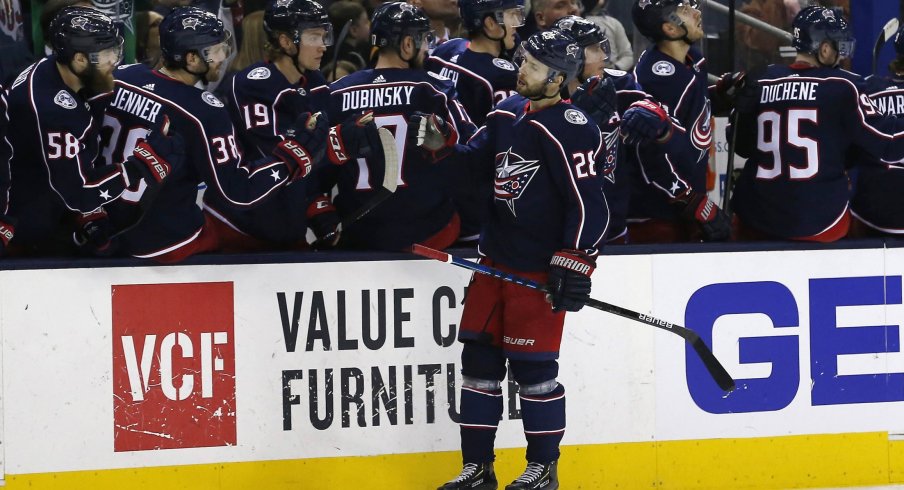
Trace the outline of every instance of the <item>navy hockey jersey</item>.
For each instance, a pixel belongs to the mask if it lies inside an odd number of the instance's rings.
[[[680,63],[653,46],[642,54],[634,70],[635,77],[642,89],[665,107],[673,121],[674,133],[668,147],[657,145],[638,145],[635,150],[639,166],[637,175],[632,175],[632,188],[629,218],[644,218],[677,219],[678,211],[670,205],[669,200],[686,192],[689,188],[699,192],[706,192],[706,175],[709,149],[713,141],[710,106],[705,57],[692,46],[684,63]]]
[[[489,208],[480,239],[479,249],[481,253],[502,264],[523,271],[546,271],[552,254],[561,249],[579,249],[595,255],[606,233],[608,222],[608,208],[603,190],[603,174],[597,170],[597,160],[604,147],[599,129],[585,113],[563,101],[538,111],[528,112],[529,99],[516,95],[503,101],[489,115],[486,122],[465,145],[457,145],[455,154],[442,162],[451,167],[467,166],[471,179],[494,181],[494,194],[484,202]]]
[[[88,213],[119,197],[128,185],[119,166],[97,165],[99,118],[102,108],[95,100],[88,100],[65,85],[56,66],[55,56],[38,61],[22,72],[12,85],[8,99],[10,121],[14,122],[9,129],[8,139],[12,146],[13,154],[10,164],[13,179],[9,198],[10,214],[18,220],[14,243],[26,246],[39,246],[60,232],[61,224],[69,220],[74,213]]]
[[[887,233],[900,234],[904,232],[904,167],[883,164],[867,153],[861,152],[852,152],[854,168],[849,170],[854,190],[851,202],[851,211],[860,220],[875,229]],[[904,118],[904,79],[871,76],[866,78],[863,90],[870,98],[876,108],[882,113]]]
[[[234,126],[238,129],[237,136],[245,155],[255,158],[268,158],[275,146],[283,140],[282,136],[300,114],[322,112],[322,117],[328,118],[329,89],[320,71],[307,71],[298,84],[291,84],[274,64],[256,63],[235,74],[225,89],[229,115]],[[323,167],[315,167],[314,173],[285,187],[278,195],[253,208],[230,206],[219,193],[205,193],[204,204],[206,209],[239,231],[270,243],[291,245],[306,239],[306,209],[312,198],[318,194],[317,177]]]
[[[121,67],[115,71],[116,85],[110,99],[104,123],[110,133],[104,154],[114,162],[122,160],[130,154],[136,140],[145,136],[149,130],[159,130],[167,118],[171,123],[170,132],[181,136],[185,144],[185,164],[173,168],[152,205],[138,225],[122,235],[123,245],[128,254],[143,258],[161,255],[189,243],[200,234],[204,219],[196,200],[198,183],[207,182],[207,193],[217,193],[229,206],[250,207],[260,204],[277,192],[288,180],[289,174],[285,163],[272,157],[251,161],[243,156],[236,139],[236,133],[223,103],[211,93],[186,84],[139,64]]]
[[[9,123],[7,108],[6,90],[0,85],[0,220],[7,221],[7,214],[9,210],[9,193],[11,178],[10,165],[10,161],[12,154],[12,149],[7,138]]]
[[[393,131],[401,164],[397,190],[392,196],[343,233],[348,245],[357,248],[388,250],[402,250],[435,234],[449,223],[455,211],[451,198],[455,185],[442,166],[433,165],[423,150],[407,139],[408,118],[415,111],[436,114],[453,124],[462,140],[473,134],[474,127],[464,110],[454,97],[454,90],[449,80],[422,70],[406,69],[372,69],[355,72],[331,84],[330,121],[343,121],[350,115],[372,109],[376,125]],[[362,207],[379,187],[383,179],[384,163],[382,155],[351,161],[336,169],[335,179],[339,189],[334,201],[341,216],[348,216]]]
[[[468,49],[469,43],[467,39],[456,38],[448,41],[435,49],[424,65],[426,69],[452,80],[457,92],[458,99],[465,108],[470,118],[477,126],[481,126],[494,106],[506,98],[516,93],[517,76],[518,70],[516,66],[507,60],[484,53],[475,52]]]
[[[848,208],[849,182],[845,172],[846,154],[853,149],[866,152],[886,163],[904,163],[904,120],[881,114],[865,94],[858,90],[859,76],[843,70],[799,64],[789,66],[771,65],[759,79],[759,102],[756,113],[739,119],[738,155],[749,157],[735,186],[732,202],[734,211],[748,226],[777,237],[790,238],[813,236],[833,226]]]

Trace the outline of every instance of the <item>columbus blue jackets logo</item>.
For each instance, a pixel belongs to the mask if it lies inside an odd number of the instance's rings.
[[[259,67],[252,70],[248,73],[247,78],[253,80],[262,80],[266,79],[270,77],[271,73],[269,69],[265,67]]]
[[[196,30],[197,26],[201,24],[201,20],[197,18],[193,17],[188,17],[190,18],[183,19],[182,23],[183,29],[189,29]]]
[[[510,71],[516,71],[517,69],[514,64],[506,60],[499,58],[494,58],[492,62],[498,68]],[[453,58],[452,62],[454,63],[457,61]],[[457,58],[458,54],[454,57]]]
[[[69,93],[64,90],[60,90],[54,98],[54,102],[58,105],[66,109],[74,109],[77,105],[75,100]]]
[[[575,58],[577,57],[579,52],[580,52],[580,47],[576,44],[569,44],[566,48],[566,56],[574,57]]]
[[[80,29],[85,30],[88,20],[86,17],[84,17],[78,16],[80,17],[76,17],[71,20],[71,25],[72,27]]]
[[[653,0],[641,0],[638,2],[638,6],[642,9],[646,9],[645,8],[651,5],[652,1]]]
[[[209,92],[207,91],[202,93],[202,100],[208,104],[214,107],[224,107],[224,105],[216,96]]]
[[[691,138],[694,146],[701,150],[708,150],[712,143],[713,137],[711,123],[711,111],[709,101],[698,116],[693,127]]]
[[[587,123],[587,119],[584,114],[577,110],[573,109],[567,109],[564,113],[565,119],[570,123],[577,125],[583,125]]]
[[[539,160],[526,160],[511,151],[511,146],[507,151],[496,156],[496,175],[494,188],[495,200],[504,201],[514,216],[518,216],[515,210],[515,202],[524,192],[539,168]]]
[[[671,63],[667,61],[659,61],[653,65],[652,70],[653,73],[659,76],[669,76],[675,73],[675,66]]]

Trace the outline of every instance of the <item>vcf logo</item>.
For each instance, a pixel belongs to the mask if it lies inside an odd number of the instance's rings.
[[[236,445],[236,418],[233,283],[142,284],[112,286],[113,326],[114,451],[124,451]]]

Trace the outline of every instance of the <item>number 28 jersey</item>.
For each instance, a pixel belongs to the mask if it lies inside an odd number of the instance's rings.
[[[859,76],[839,69],[813,67],[809,65],[771,65],[759,79],[759,102],[756,113],[742,118],[738,133],[738,153],[748,158],[734,191],[733,209],[745,223],[761,231],[783,238],[805,237],[815,235],[829,228],[841,217],[848,207],[849,185],[845,171],[846,153],[851,149],[866,152],[887,163],[904,163],[904,121],[880,113],[866,95],[859,92]],[[746,140],[745,134],[756,139]]]

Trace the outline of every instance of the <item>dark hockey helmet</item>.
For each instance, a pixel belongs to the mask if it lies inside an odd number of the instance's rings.
[[[85,53],[92,62],[97,62],[91,55],[110,48],[118,47],[121,51],[123,40],[119,29],[110,17],[93,8],[73,6],[63,9],[56,15],[49,26],[50,44],[59,61],[67,64],[77,52]]]
[[[521,21],[518,26],[523,25],[524,19],[524,0],[459,0],[458,4],[464,27],[469,31],[478,31],[482,28],[484,18],[489,15],[493,15],[497,23],[505,26],[503,12],[509,9],[520,8],[521,16]]]
[[[639,32],[653,42],[657,42],[666,39],[662,30],[662,23],[669,22],[681,26],[683,23],[677,15],[678,8],[685,5],[689,6],[693,8],[697,8],[697,0],[636,0],[632,8],[632,19]]]
[[[565,32],[575,39],[582,48],[585,48],[596,45],[600,46],[608,59],[611,53],[610,43],[607,37],[599,25],[594,22],[579,16],[570,15],[557,20],[552,27],[561,30]]]
[[[894,38],[894,45],[896,52],[898,56],[904,56],[904,24],[899,29]]]
[[[852,29],[840,14],[836,14],[834,10],[819,6],[810,6],[800,11],[792,22],[792,30],[793,36],[792,45],[798,52],[814,54],[818,51],[821,44],[826,41],[832,42],[841,57],[849,58],[853,53],[855,46],[855,40]]]
[[[432,31],[429,19],[421,9],[405,2],[388,2],[377,8],[371,21],[371,45],[378,48],[389,47],[399,47],[404,37],[411,36],[415,41],[416,46],[420,48],[421,43],[426,41],[429,48],[435,41],[435,37]]]
[[[165,60],[177,64],[184,63],[186,52],[196,52],[208,62],[219,61],[228,57],[229,41],[229,33],[225,29],[224,24],[214,14],[200,8],[187,6],[175,8],[163,19],[159,27],[161,50]],[[226,50],[223,57],[222,49]]]
[[[321,28],[325,29],[324,44],[328,46],[332,45],[333,39],[332,26],[325,8],[319,3],[313,0],[269,0],[265,9],[264,18],[264,29],[271,39],[275,39],[280,31],[292,36],[297,47],[301,42],[301,34],[305,29],[316,28]]]
[[[557,75],[562,74],[565,79],[563,84],[567,83],[576,77],[584,64],[584,51],[575,39],[568,34],[558,29],[550,29],[533,34],[521,44],[518,52],[515,56],[515,61],[519,66],[524,60],[524,53],[528,53],[548,68],[547,82],[551,83]]]

